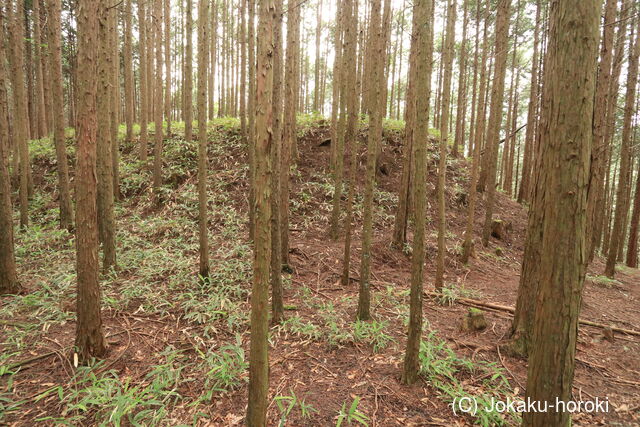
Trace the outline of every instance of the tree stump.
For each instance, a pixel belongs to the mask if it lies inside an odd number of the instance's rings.
[[[463,319],[461,327],[462,330],[468,332],[479,331],[484,329],[488,326],[482,310],[475,308],[469,308],[468,312]]]

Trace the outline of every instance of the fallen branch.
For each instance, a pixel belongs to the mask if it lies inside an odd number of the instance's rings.
[[[515,311],[514,307],[505,306],[493,303],[485,302],[468,298],[459,297],[454,300],[460,304],[473,307],[484,308],[509,313],[513,315]],[[640,331],[632,330],[604,324],[582,319],[578,322],[582,325],[604,329],[609,328],[614,331],[629,335],[640,336]],[[437,292],[425,292],[425,295],[437,297],[446,297],[442,294]]]

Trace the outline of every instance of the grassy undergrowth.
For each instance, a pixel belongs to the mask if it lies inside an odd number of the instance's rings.
[[[185,413],[193,424],[208,416],[208,409],[218,397],[244,386],[248,376],[244,350],[248,337],[252,253],[247,238],[246,185],[248,171],[237,119],[223,118],[209,123],[208,224],[212,262],[211,281],[201,281],[197,275],[198,241],[197,230],[198,204],[196,184],[197,142],[182,140],[183,123],[172,123],[172,132],[178,134],[165,140],[163,159],[165,205],[159,210],[152,207],[150,170],[138,159],[137,145],[121,140],[120,180],[122,199],[116,205],[118,271],[101,272],[103,314],[108,331],[117,332],[124,328],[122,319],[132,315],[177,327],[180,345],[172,342],[145,355],[144,373],[114,368],[107,359],[69,372],[65,382],[57,382],[29,398],[37,402],[54,401],[51,415],[43,416],[37,421],[67,425],[176,425],[184,422]],[[0,347],[0,424],[9,415],[19,413],[27,403],[14,385],[21,372],[13,363],[50,350],[49,333],[72,329],[75,316],[75,235],[59,229],[56,196],[55,153],[50,138],[31,142],[31,155],[40,181],[30,205],[31,226],[23,232],[16,233],[16,258],[26,294],[2,299]],[[350,295],[332,303],[315,297],[309,287],[296,285],[293,294],[319,314],[311,319],[297,313],[288,313],[285,323],[272,330],[272,345],[282,338],[324,343],[332,352],[356,345],[360,351],[398,355],[402,349],[395,337],[404,334],[408,318],[408,290],[392,286],[374,294],[373,309],[385,308],[386,318],[370,322],[354,322],[351,315],[356,302]],[[502,373],[493,366],[458,358],[435,334],[429,334],[420,351],[424,377],[448,402],[464,391],[482,396],[510,392]],[[329,174],[316,170],[305,183],[294,168],[293,175],[299,184],[292,194],[292,216],[302,228],[328,222],[334,188]],[[290,394],[277,396],[274,401],[283,421],[294,412],[303,419],[316,417],[318,411],[291,390]],[[379,227],[392,225],[397,195],[378,189],[375,194],[375,222]],[[336,424],[367,424],[368,416],[359,409],[359,397],[346,396],[341,408],[336,408]],[[303,136],[324,124],[321,116],[299,116],[299,135]],[[385,132],[401,135],[402,122],[385,121]],[[493,413],[475,421],[483,425],[505,422]],[[362,196],[358,193],[354,205],[356,221],[362,217]],[[469,384],[465,376],[478,374],[484,378],[480,384]],[[463,289],[451,290],[451,299],[466,295]],[[74,158],[74,141],[68,140],[69,158]],[[285,276],[285,287],[291,291],[291,281]],[[118,131],[123,139],[123,126]]]

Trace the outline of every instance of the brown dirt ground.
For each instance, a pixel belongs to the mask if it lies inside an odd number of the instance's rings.
[[[354,343],[331,348],[326,342],[310,340],[275,331],[274,345],[270,349],[270,398],[293,391],[320,411],[309,421],[292,412],[287,425],[334,425],[340,405],[358,395],[361,399],[359,409],[370,417],[372,426],[428,425],[449,426],[471,425],[470,418],[454,415],[450,407],[437,396],[437,391],[423,380],[408,388],[399,382],[406,332],[391,303],[375,301],[375,295],[384,293],[387,286],[408,290],[410,257],[389,247],[392,223],[387,219],[375,224],[372,271],[373,315],[380,320],[391,319],[386,332],[396,340],[394,344],[375,354],[367,344]],[[477,257],[467,266],[458,262],[453,248],[461,242],[466,209],[458,200],[458,189],[467,189],[466,164],[461,160],[451,162],[448,172],[447,217],[449,255],[446,264],[446,280],[478,293],[481,300],[514,307],[517,292],[527,215],[522,207],[502,194],[498,194],[496,211],[499,217],[512,223],[513,229],[504,241],[491,240],[489,248],[477,248]],[[577,399],[608,398],[612,409],[608,414],[594,416],[583,414],[574,416],[575,425],[640,425],[640,366],[637,355],[640,351],[640,337],[617,334],[614,342],[603,340],[600,328],[580,327],[574,390]],[[285,289],[285,303],[296,307],[297,314],[305,320],[317,320],[322,313],[308,304],[296,290],[303,284],[311,289],[314,301],[334,303],[337,315],[347,323],[353,321],[357,300],[357,280],[343,288],[339,283],[343,241],[332,242],[326,235],[328,217],[321,214],[309,225],[302,214],[291,218],[291,245],[292,285]],[[134,382],[141,381],[155,361],[149,355],[160,351],[168,344],[193,352],[192,342],[198,339],[198,328],[181,318],[178,310],[164,317],[105,310],[104,321],[111,347],[104,369],[114,369]],[[460,356],[494,362],[503,367],[517,395],[523,396],[526,382],[526,361],[506,355],[498,346],[506,342],[511,318],[506,312],[486,311],[488,327],[480,333],[461,332],[459,325],[468,308],[461,305],[443,306],[425,297],[424,316],[429,328],[437,331]],[[52,326],[22,359],[54,351],[53,355],[27,365],[15,379],[16,396],[30,400],[21,413],[10,415],[7,425],[24,426],[43,416],[60,414],[55,394],[37,402],[33,399],[47,388],[68,382],[73,370],[67,350],[73,343],[75,324],[69,322]],[[640,271],[626,269],[618,273],[619,284],[608,286],[587,279],[581,318],[625,328],[639,330]],[[203,408],[211,419],[199,421],[199,425],[223,426],[241,424],[245,413],[247,388],[245,383],[241,388],[215,397],[211,405]],[[318,145],[327,132],[326,126],[301,138],[299,167],[301,178],[294,179],[292,194],[296,194],[313,171],[327,170],[329,148]],[[388,175],[378,174],[379,188],[394,193],[399,179],[400,144],[396,135],[387,137],[382,160],[390,166]],[[429,220],[425,290],[432,290],[435,267],[435,223]],[[165,423],[172,425],[191,422],[194,409],[178,404],[170,413]],[[352,255],[353,276],[358,277],[361,219],[357,219]],[[429,219],[435,218],[435,175],[431,173],[429,179]],[[233,340],[233,336],[222,328],[210,345],[220,345]],[[198,395],[198,381],[181,385],[182,395]],[[484,205],[481,199],[476,216],[475,230],[478,238],[484,216]],[[238,205],[245,211],[245,184],[235,185]],[[278,411],[273,401],[268,410],[269,425],[277,425]],[[602,261],[598,258],[588,270],[595,276],[603,270]],[[320,204],[328,200],[315,200],[319,206],[310,206],[308,214],[322,211]],[[248,333],[244,333],[243,344],[248,349]],[[498,245],[503,251],[501,256],[493,255]],[[362,154],[359,166],[364,169]]]

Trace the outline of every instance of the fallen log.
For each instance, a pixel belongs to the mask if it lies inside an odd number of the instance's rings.
[[[513,315],[515,311],[514,307],[505,306],[497,304],[468,298],[459,297],[454,300],[463,305],[484,308],[509,313]],[[614,331],[629,335],[640,336],[640,331],[632,330],[604,324],[582,319],[578,322],[582,325],[604,329],[609,328]],[[425,292],[426,295],[436,297],[445,297],[440,293],[431,291],[429,292]]]

